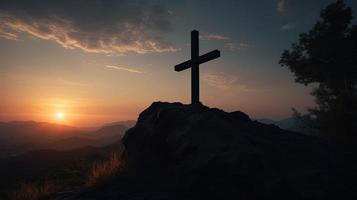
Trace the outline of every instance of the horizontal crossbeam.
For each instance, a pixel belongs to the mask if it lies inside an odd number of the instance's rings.
[[[198,57],[198,61],[195,61],[189,60],[175,66],[175,71],[181,71],[190,68],[192,65],[194,61],[195,63],[196,64],[201,64],[206,62],[217,58],[220,57],[220,52],[219,50],[215,50]]]

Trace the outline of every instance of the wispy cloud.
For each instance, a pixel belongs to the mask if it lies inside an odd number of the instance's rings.
[[[203,32],[200,36],[200,39],[204,40],[215,41],[222,41],[225,49],[227,49],[230,51],[237,51],[249,48],[250,47],[252,46],[247,43],[243,42],[238,43],[234,42],[234,40],[226,36],[218,34],[207,33]],[[190,44],[188,43],[187,45],[189,46]]]
[[[133,73],[144,73],[144,72],[137,70],[127,67],[125,67],[117,65],[105,65],[106,69],[107,68],[113,69],[120,70]]]
[[[296,27],[296,23],[288,23],[284,25],[280,28],[280,30],[285,31],[291,30],[295,28]]]
[[[0,38],[3,38],[9,40],[20,41],[19,37],[15,34],[14,33],[4,32],[0,29]]]
[[[223,73],[209,73],[207,72],[202,74],[202,80],[207,84],[213,87],[224,90],[227,90],[234,86],[234,85],[238,83],[238,79],[236,76],[228,75],[227,75]]]
[[[200,38],[203,40],[228,40],[231,38],[222,35],[216,34],[211,34],[203,33]]]
[[[286,12],[287,8],[286,7],[286,1],[284,0],[280,0],[277,4],[276,8],[277,12],[282,13]]]
[[[0,5],[0,37],[12,40],[17,40],[23,34],[44,40],[50,40],[55,42],[65,48],[72,49],[80,49],[84,51],[89,52],[112,54],[121,54],[131,52],[140,53],[140,54],[152,52],[169,52],[176,51],[175,47],[164,39],[163,35],[168,32],[172,31],[171,18],[170,12],[162,6],[156,6],[149,3],[143,4],[139,2],[129,1],[80,1],[75,3],[71,1],[41,1],[41,5],[37,5],[33,3],[25,3],[20,0],[3,0]]]
[[[252,46],[246,43],[237,43],[229,42],[227,43],[226,43],[224,47],[229,50],[232,51],[237,51],[246,49]]]

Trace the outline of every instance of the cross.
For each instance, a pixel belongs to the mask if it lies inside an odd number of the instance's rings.
[[[218,50],[214,50],[210,52],[203,55],[199,56],[199,36],[198,38],[199,33],[197,30],[193,30],[192,32],[191,30],[191,60],[189,60],[175,66],[175,71],[181,71],[186,69],[191,68],[191,104],[196,104],[200,103],[199,98],[199,64],[205,63],[206,62],[217,58],[220,57],[220,51]]]

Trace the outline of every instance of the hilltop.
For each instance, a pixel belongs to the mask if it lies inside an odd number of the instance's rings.
[[[352,189],[357,176],[356,171],[356,160],[350,155],[337,151],[335,147],[320,138],[283,130],[274,125],[268,125],[252,120],[245,113],[238,111],[229,113],[215,108],[210,108],[203,105],[186,105],[179,103],[171,103],[155,102],[140,114],[136,125],[127,131],[123,139],[124,149],[123,158],[127,164],[127,170],[111,180],[84,191],[70,199],[335,199],[343,197],[357,197],[356,191]]]

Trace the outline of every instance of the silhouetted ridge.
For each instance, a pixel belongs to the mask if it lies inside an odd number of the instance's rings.
[[[326,143],[318,138],[283,130],[274,125],[267,125],[252,120],[245,114],[238,111],[229,113],[218,109],[207,107],[201,104],[191,105],[186,105],[179,103],[171,103],[155,102],[140,114],[136,125],[127,131],[123,139],[125,149],[123,156],[128,165],[128,171],[93,191],[86,191],[85,195],[94,199],[108,198],[133,199],[243,199],[336,199],[348,196],[356,196],[356,191],[349,189],[354,186],[356,174],[351,170],[356,168],[355,159],[342,153],[338,153]]]
[[[265,125],[252,120],[245,114],[239,111],[228,113],[218,109],[207,107],[201,104],[195,105],[184,105],[180,103],[169,103],[155,102],[151,106],[141,113],[136,126],[128,131],[124,137],[123,142],[126,148],[125,153],[129,169],[142,176],[154,176],[153,180],[164,183],[165,187],[170,187],[175,192],[197,198],[222,199],[234,199],[238,198],[251,199],[268,197],[281,198],[290,198],[292,194],[297,197],[306,198],[319,197],[314,193],[304,193],[308,190],[313,190],[311,184],[315,185],[327,186],[325,171],[330,164],[327,145],[317,139],[292,132],[285,131],[273,125]]]

